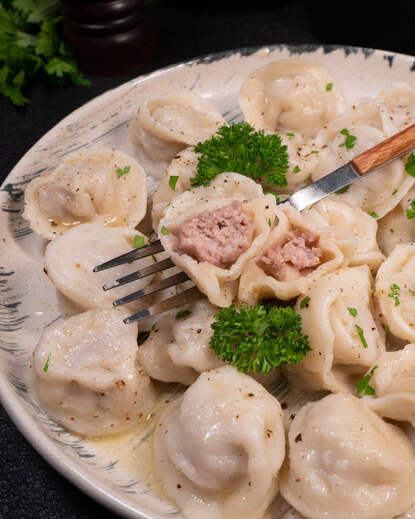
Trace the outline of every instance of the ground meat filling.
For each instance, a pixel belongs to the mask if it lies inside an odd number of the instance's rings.
[[[281,281],[285,281],[295,279],[308,272],[308,269],[312,269],[321,264],[322,250],[318,246],[319,236],[311,232],[303,232],[296,229],[287,234],[285,243],[282,245],[277,245],[269,249],[259,260],[257,264],[267,274]]]
[[[250,214],[242,210],[242,202],[234,201],[230,205],[214,210],[202,212],[197,216],[183,223],[179,230],[178,239],[178,253],[187,254],[199,262],[205,261],[220,268],[228,268],[249,248],[253,240],[255,228],[254,221]]]

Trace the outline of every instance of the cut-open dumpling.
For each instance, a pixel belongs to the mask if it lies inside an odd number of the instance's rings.
[[[351,392],[355,390],[354,384],[369,367],[373,365],[381,353],[385,351],[384,333],[373,317],[372,290],[372,277],[368,266],[364,265],[356,267],[350,267],[337,270],[318,279],[310,287],[306,297],[297,301],[297,310],[301,316],[303,332],[308,336],[311,349],[300,364],[284,368],[287,376],[307,389]]]
[[[348,203],[334,200],[326,198],[303,212],[304,215],[312,217],[319,226],[328,225],[335,228],[339,233],[344,235],[354,241],[354,245],[352,255],[349,262],[349,266],[368,264],[373,271],[377,270],[384,259],[384,256],[380,250],[376,240],[378,227],[377,221],[359,208]]]
[[[118,151],[102,148],[92,148],[87,150],[71,153],[50,173],[43,174],[30,182],[25,191],[25,208],[23,216],[29,223],[34,232],[47,239],[54,239],[70,228],[85,222],[95,222],[111,226],[135,227],[143,218],[146,212],[147,200],[146,178],[144,170],[134,158]]]
[[[380,105],[370,98],[365,98],[360,100],[341,115],[321,129],[316,138],[316,143],[319,148],[319,162],[312,175],[313,181],[322,177],[351,160],[356,156],[379,143],[397,132],[397,128],[382,110]],[[339,200],[343,200],[360,207],[375,218],[381,218],[395,207],[405,195],[414,183],[415,179],[406,173],[403,160],[397,159],[364,177],[353,182],[345,192],[334,196]]]
[[[275,199],[273,195],[264,195],[261,186],[245,176],[235,173],[224,173],[217,176],[208,187],[201,186],[183,193],[172,201],[164,210],[161,217],[158,231],[163,247],[177,266],[186,272],[214,305],[222,307],[228,306],[237,294],[239,278],[249,260],[260,254],[269,236],[270,228],[275,217]]]
[[[327,226],[321,228],[287,203],[275,207],[276,224],[271,232],[261,256],[253,259],[244,270],[241,277],[238,296],[240,301],[255,304],[262,299],[273,298],[288,300],[306,292],[309,285],[317,278],[342,266],[347,265],[353,249],[354,242],[347,236],[340,236]]]
[[[100,272],[93,272],[94,267],[111,259],[146,244],[148,239],[136,230],[126,227],[111,227],[96,223],[85,223],[69,230],[48,244],[45,251],[44,261],[45,271],[58,290],[72,301],[80,308],[85,310],[94,308],[129,294],[134,290],[139,290],[151,282],[151,276],[111,291],[104,291],[103,286],[131,273],[136,271],[138,267],[136,263],[122,265]],[[153,262],[152,257],[140,260],[140,267],[151,265]]]
[[[380,319],[389,329],[392,334],[407,341],[415,343],[415,243],[408,243],[396,246],[381,266],[376,277],[376,296],[380,311]]]
[[[241,88],[239,96],[239,103],[246,120],[257,129],[262,129],[272,132],[284,132],[289,130],[300,133],[307,138],[312,138],[324,124],[331,120],[344,111],[345,107],[343,96],[338,86],[327,69],[315,62],[301,59],[283,59],[272,62],[265,66],[250,73]]]
[[[281,407],[278,401],[253,379],[226,365],[219,369],[203,373],[179,401],[175,402],[160,418],[155,437],[155,469],[167,495],[176,501],[187,519],[207,518],[212,519],[262,519],[267,508],[278,491],[278,473],[285,456],[285,440]]]
[[[189,145],[194,145],[211,137],[225,122],[221,114],[214,106],[199,95],[187,90],[182,90],[159,97],[150,97],[139,107],[136,117],[130,127],[130,137],[137,150],[139,158],[148,174],[158,179],[162,178],[172,158]]]
[[[384,104],[389,116],[397,128],[401,130],[410,125],[415,123],[415,87],[406,82],[400,82],[382,90],[377,97],[378,102]]]
[[[34,351],[35,388],[42,407],[53,420],[73,431],[87,436],[103,436],[121,433],[135,425],[154,403],[155,394],[149,377],[137,362],[137,324],[125,325],[122,320],[127,314],[122,310],[105,306],[98,309],[88,311],[55,323],[44,331]]]
[[[415,490],[415,460],[413,448],[408,438],[399,428],[384,421],[372,411],[359,399],[352,395],[338,394],[328,396],[316,402],[308,404],[297,413],[291,425],[288,436],[289,452],[281,472],[281,493],[288,502],[307,519],[391,519],[409,509],[413,502]]]
[[[164,318],[153,327],[147,340],[139,347],[138,356],[140,363],[151,377],[166,382],[178,382],[189,385],[194,382],[201,372],[222,366],[224,362],[216,356],[214,352],[208,345],[213,331],[211,327],[213,316],[218,310],[206,300],[202,300],[186,310],[187,314],[183,316],[171,314]]]

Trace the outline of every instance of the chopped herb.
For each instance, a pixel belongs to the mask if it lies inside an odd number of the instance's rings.
[[[349,189],[350,185],[347,185],[341,188],[336,191],[335,190],[335,194],[339,195],[344,193]]]
[[[187,310],[182,310],[178,312],[177,312],[174,318],[178,320],[183,318],[186,317],[191,314],[191,311]]]
[[[152,253],[152,258],[154,262],[158,262],[157,257],[153,254]]]
[[[135,194],[131,196],[133,197],[131,198],[135,198],[134,199],[138,196]]]
[[[285,135],[290,138],[292,138],[296,135],[294,133],[290,132],[288,133],[285,134]]]
[[[369,383],[374,373],[378,366],[376,364],[370,371],[370,372],[357,382],[355,385],[357,389],[357,395],[359,395],[363,393],[365,395],[375,395],[375,391],[374,388],[369,385]]]
[[[139,248],[143,247],[145,243],[145,239],[144,236],[140,235],[135,235],[134,238],[134,248]]]
[[[233,303],[230,307],[222,309],[214,316],[214,321],[211,325],[214,332],[210,340],[210,346],[219,357],[235,366],[239,371],[244,372],[250,371],[267,373],[279,366],[286,363],[295,364],[299,363],[310,349],[307,335],[302,334],[301,317],[292,307],[280,307],[272,305],[259,305],[255,306],[241,305],[237,309]]]
[[[414,177],[415,177],[415,154],[413,153],[412,152],[409,156],[405,165],[405,169],[408,174]]]
[[[129,166],[125,166],[122,170],[121,168],[117,168],[116,173],[118,177],[122,177],[123,175],[128,174],[131,168],[131,166],[127,165]]]
[[[164,226],[162,226],[161,231],[162,234],[165,235],[169,235],[170,233],[168,229]]]
[[[339,132],[343,135],[345,135],[345,141],[338,146],[340,147],[344,146],[348,149],[352,149],[354,147],[356,139],[358,139],[356,137],[350,134],[348,129],[344,128]]]
[[[412,219],[415,218],[415,199],[412,199],[410,203],[411,209],[407,209],[406,212],[407,217],[408,219]]]
[[[396,195],[396,194],[398,191],[398,189],[395,189],[392,193],[392,195]]]
[[[311,299],[309,296],[307,296],[303,298],[300,303],[300,308],[302,309],[304,308],[308,308],[309,304],[309,303]]]
[[[44,366],[43,369],[44,372],[47,372],[49,368],[50,359],[51,357],[51,353],[48,353],[48,356]]]
[[[367,342],[364,336],[364,332],[362,328],[356,324],[355,327],[356,328],[360,339],[364,348],[367,348],[368,346]]]
[[[374,219],[378,218],[378,214],[374,211],[372,211],[368,213],[371,217],[376,218]]]
[[[352,307],[348,307],[347,309],[352,316],[355,317],[356,317],[358,313],[357,309]]]
[[[311,152],[309,153],[316,154],[320,152],[317,150],[311,150]]]
[[[269,217],[268,219],[268,223],[269,227],[272,227],[271,219]]]
[[[390,331],[389,325],[386,325],[385,329],[384,332],[385,330],[385,335],[388,335]]]
[[[415,290],[414,290],[410,288],[408,288],[408,290],[411,295],[415,295]]]
[[[213,179],[221,173],[230,171],[239,173],[249,177],[256,181],[283,187],[287,186],[286,174],[288,167],[288,159],[287,146],[283,145],[280,136],[276,134],[265,135],[264,130],[256,131],[248,123],[244,122],[221,126],[216,135],[203,142],[198,143],[195,147],[195,151],[201,154],[198,162],[196,176],[190,179],[193,186],[208,186]]]
[[[297,173],[301,171],[300,167],[297,165],[293,168],[292,172],[295,173]]]
[[[326,91],[331,91],[333,87],[333,83],[331,82],[330,82],[326,84]]]
[[[393,299],[394,299],[394,306],[399,306],[400,302],[399,298],[400,294],[400,287],[396,284],[394,284],[390,286],[390,293],[387,295],[390,297]]]
[[[170,176],[169,179],[169,185],[172,190],[175,191],[175,189],[177,182],[179,178],[179,176]]]

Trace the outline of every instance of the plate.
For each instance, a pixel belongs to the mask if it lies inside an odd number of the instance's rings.
[[[112,146],[131,154],[135,152],[127,134],[129,123],[135,115],[138,105],[149,96],[162,95],[179,88],[191,89],[207,98],[219,108],[228,121],[242,120],[236,97],[240,86],[249,72],[276,59],[294,57],[316,60],[329,69],[341,86],[348,104],[358,97],[373,96],[392,82],[400,80],[415,81],[415,57],[380,50],[343,46],[291,45],[276,45],[263,48],[247,48],[229,52],[217,53],[168,67],[130,81],[96,98],[66,117],[29,150],[8,176],[1,189],[0,239],[4,251],[0,267],[0,394],[3,405],[18,428],[38,452],[56,469],[84,492],[124,517],[147,519],[165,519],[182,516],[174,505],[162,496],[161,489],[148,481],[151,477],[151,436],[161,404],[140,429],[117,438],[104,440],[87,440],[70,433],[50,420],[42,410],[30,388],[31,354],[43,329],[60,318],[59,300],[55,289],[46,276],[42,275],[44,249],[47,241],[33,234],[22,216],[24,190],[29,181],[38,175],[53,168],[67,153],[97,144]],[[294,406],[301,404],[282,382],[273,388],[274,393],[289,398]],[[287,506],[277,502],[271,515],[275,518],[287,513]],[[172,385],[167,388],[168,394],[175,395],[178,386]],[[156,183],[149,181],[150,190],[154,189]]]

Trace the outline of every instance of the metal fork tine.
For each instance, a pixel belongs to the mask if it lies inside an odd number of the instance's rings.
[[[175,265],[170,258],[161,261],[125,276],[118,279],[109,284],[103,286],[104,291],[105,291],[124,285],[133,281],[138,280],[167,269],[174,267]]]
[[[135,249],[110,260],[99,265],[93,268],[93,272],[97,272],[101,271],[142,258],[164,251],[164,249],[161,244],[160,239],[149,244],[139,248]]]
[[[201,299],[205,297],[195,286],[181,293],[165,300],[146,309],[140,311],[124,319],[124,323],[129,324],[133,322],[141,320],[158,315]]]
[[[127,303],[141,298],[145,296],[153,294],[162,290],[168,288],[177,284],[188,280],[190,278],[183,272],[179,273],[164,279],[157,283],[148,285],[148,286],[133,293],[116,300],[113,303],[114,306],[119,306]]]

